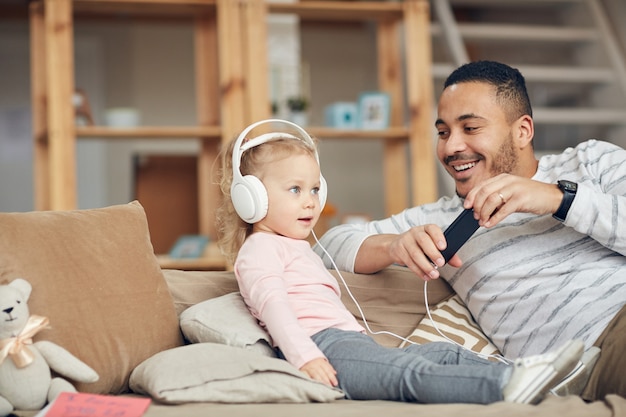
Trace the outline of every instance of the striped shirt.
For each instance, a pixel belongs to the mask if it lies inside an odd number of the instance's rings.
[[[534,180],[549,183],[562,179],[578,182],[578,191],[565,221],[561,223],[549,215],[540,216],[522,213],[512,214],[491,229],[480,228],[458,252],[464,264],[458,269],[447,265],[440,269],[441,274],[462,298],[480,326],[505,356],[512,358],[546,352],[573,338],[582,339],[589,348],[626,301],[626,150],[606,142],[591,140],[558,154],[541,157]],[[411,208],[389,218],[360,225],[339,225],[322,236],[321,243],[332,256],[339,269],[353,272],[356,255],[363,241],[370,235],[386,233],[400,234],[415,226],[434,223],[445,229],[462,210],[462,200],[458,196],[442,198],[434,203]],[[327,267],[331,267],[330,261],[317,246],[316,251],[323,259]]]

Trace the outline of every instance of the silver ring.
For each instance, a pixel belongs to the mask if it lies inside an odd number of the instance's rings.
[[[506,203],[505,199],[501,193],[498,193],[499,196],[502,201],[503,204]]]

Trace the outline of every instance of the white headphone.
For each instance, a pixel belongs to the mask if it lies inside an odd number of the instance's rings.
[[[288,139],[301,140],[311,147],[319,165],[319,158],[314,141],[305,130],[296,124],[285,120],[277,119],[266,119],[252,124],[242,131],[235,142],[232,156],[233,178],[231,186],[231,199],[239,217],[246,222],[252,224],[261,220],[266,216],[268,208],[268,197],[267,192],[261,180],[253,175],[242,175],[240,170],[241,156],[247,150],[273,140],[282,139]],[[249,133],[254,129],[265,124],[281,124],[297,132],[297,136],[284,131],[277,130],[257,136],[243,143]],[[323,209],[327,198],[327,184],[320,172],[320,188],[318,193],[321,209]]]

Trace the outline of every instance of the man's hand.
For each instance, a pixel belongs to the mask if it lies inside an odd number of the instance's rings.
[[[555,213],[562,201],[563,195],[556,184],[549,184],[522,177],[506,174],[501,174],[479,184],[469,192],[464,202],[464,208],[473,208],[475,217],[479,220],[479,224],[484,227],[491,227],[497,224],[511,213],[530,213],[541,215]]]
[[[327,359],[323,358],[316,358],[304,364],[300,369],[300,371],[304,372],[311,378],[315,380],[334,387],[338,385],[338,381],[336,377],[336,372],[333,366],[329,363]]]
[[[425,280],[437,279],[440,275],[437,269],[445,264],[440,251],[447,247],[443,232],[439,226],[432,224],[414,227],[402,234],[381,234],[369,236],[362,244],[355,261],[355,273],[373,273],[393,264],[397,264],[406,266],[417,275]],[[459,268],[462,264],[461,259],[455,254],[448,263],[452,266]]]
[[[439,278],[438,268],[443,266],[445,263],[440,251],[448,247],[443,232],[439,226],[432,224],[415,227],[402,234],[396,236],[396,239],[392,240],[389,246],[389,252],[395,263],[406,265],[408,268],[426,281]],[[455,254],[449,261],[450,266],[460,267],[462,263],[461,259]]]

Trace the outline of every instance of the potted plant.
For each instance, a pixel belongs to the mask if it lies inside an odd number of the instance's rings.
[[[288,109],[292,112],[303,112],[307,110],[309,103],[307,98],[303,96],[294,96],[287,99],[287,105]]]
[[[297,124],[301,126],[306,126],[308,121],[307,111],[309,106],[309,102],[307,98],[303,96],[299,95],[300,96],[294,96],[287,98],[287,108],[289,112],[289,118],[292,122]]]

